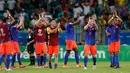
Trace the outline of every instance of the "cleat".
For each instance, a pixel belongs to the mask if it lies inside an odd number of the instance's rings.
[[[93,65],[93,69],[96,69],[96,65]]]
[[[84,70],[88,69],[86,68],[88,67],[84,67]]]
[[[54,69],[58,68],[58,65],[56,64],[54,64]]]
[[[69,66],[67,65],[63,65],[63,68],[69,68]]]
[[[6,69],[6,71],[11,71],[10,67],[9,69]]]
[[[115,67],[113,66],[115,65],[110,65],[111,68]]]
[[[46,64],[42,67],[47,68],[48,68],[48,66]]]
[[[19,66],[19,68],[23,68],[26,67],[26,66],[22,64],[22,65]]]
[[[11,68],[16,68],[16,66],[11,66]]]
[[[79,64],[77,64],[76,67],[83,67],[83,65]]]
[[[120,68],[120,66],[114,66],[115,69]]]
[[[41,67],[40,66],[36,66],[35,68],[40,69]]]

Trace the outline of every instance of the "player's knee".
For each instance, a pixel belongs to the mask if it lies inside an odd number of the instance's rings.
[[[67,50],[66,54],[67,53],[70,54],[71,50]]]

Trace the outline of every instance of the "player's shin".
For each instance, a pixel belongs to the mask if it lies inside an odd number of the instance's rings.
[[[57,68],[58,66],[58,56],[59,55],[55,54],[55,61],[54,68]]]
[[[6,69],[9,69],[10,67],[10,60],[11,62],[10,56],[12,55],[8,54],[6,56]]]
[[[51,70],[52,66],[51,62],[52,60],[51,61],[52,56],[50,53],[49,58],[49,67]]]
[[[19,65],[22,65],[20,57],[20,53],[18,53],[17,56],[17,58]]]
[[[16,57],[16,55],[12,55],[12,62],[11,66],[14,66],[15,61]]]
[[[5,54],[2,54],[0,57],[0,67],[5,56]]]
[[[37,55],[37,60],[38,66],[41,66],[41,61],[40,63],[41,59],[40,55]]]
[[[47,57],[46,53],[45,55],[44,53],[43,60],[44,65],[46,65]]]
[[[87,67],[88,60],[88,56],[86,54],[84,57],[84,67]]]
[[[67,65],[68,57],[69,57],[69,53],[66,52],[65,57],[64,65]]]
[[[93,65],[96,65],[96,56],[94,54],[93,59]]]

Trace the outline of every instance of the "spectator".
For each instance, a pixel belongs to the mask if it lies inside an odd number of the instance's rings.
[[[129,31],[130,29],[130,10],[128,13],[128,18],[127,23]]]
[[[82,13],[83,11],[79,4],[75,4],[75,8],[73,8],[74,16],[74,18],[77,18],[77,13],[83,14]]]
[[[4,0],[0,0],[0,11],[4,11],[4,7],[5,1]]]
[[[19,18],[20,15],[19,14],[17,10],[14,10],[14,18]]]
[[[45,15],[45,18],[49,19],[48,20],[52,19],[52,17],[49,12],[48,10]]]
[[[83,11],[84,15],[88,15],[86,14],[90,13],[90,7],[88,2],[84,3],[82,3]]]
[[[15,0],[9,0],[7,1],[9,10],[13,10],[16,2]]]
[[[39,16],[35,15],[34,14],[32,21],[31,19],[30,25],[31,23],[33,27],[34,25],[37,21],[37,17]]]
[[[108,0],[108,4],[110,7],[111,12],[114,12],[115,10],[115,0]]]
[[[20,14],[20,18],[21,16],[25,16],[23,17],[29,19],[29,18],[27,14],[24,9],[22,9]]]

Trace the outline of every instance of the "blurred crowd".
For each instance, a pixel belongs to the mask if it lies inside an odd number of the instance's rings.
[[[91,13],[96,20],[99,27],[98,31],[97,32],[97,43],[102,44],[106,43],[105,42],[105,26],[107,25],[107,21],[108,21],[112,14],[112,12],[116,10],[118,14],[122,19],[123,21],[123,25],[122,30],[129,30],[130,28],[130,0],[0,0],[0,18],[5,17],[7,17],[5,10],[10,10],[13,15],[13,16],[18,22],[20,16],[24,16],[25,19],[24,24],[25,28],[22,30],[25,31],[29,28],[33,28],[33,26],[37,20],[39,14],[44,14],[45,17],[49,20],[54,18],[55,19],[61,23],[61,26],[64,31],[65,29],[65,27],[66,19],[71,16],[72,17],[76,20],[78,20],[80,21],[78,26],[75,27],[76,35],[77,35],[75,38],[77,43],[82,44],[84,41],[84,33],[82,28],[87,24],[88,18],[88,17]]]

